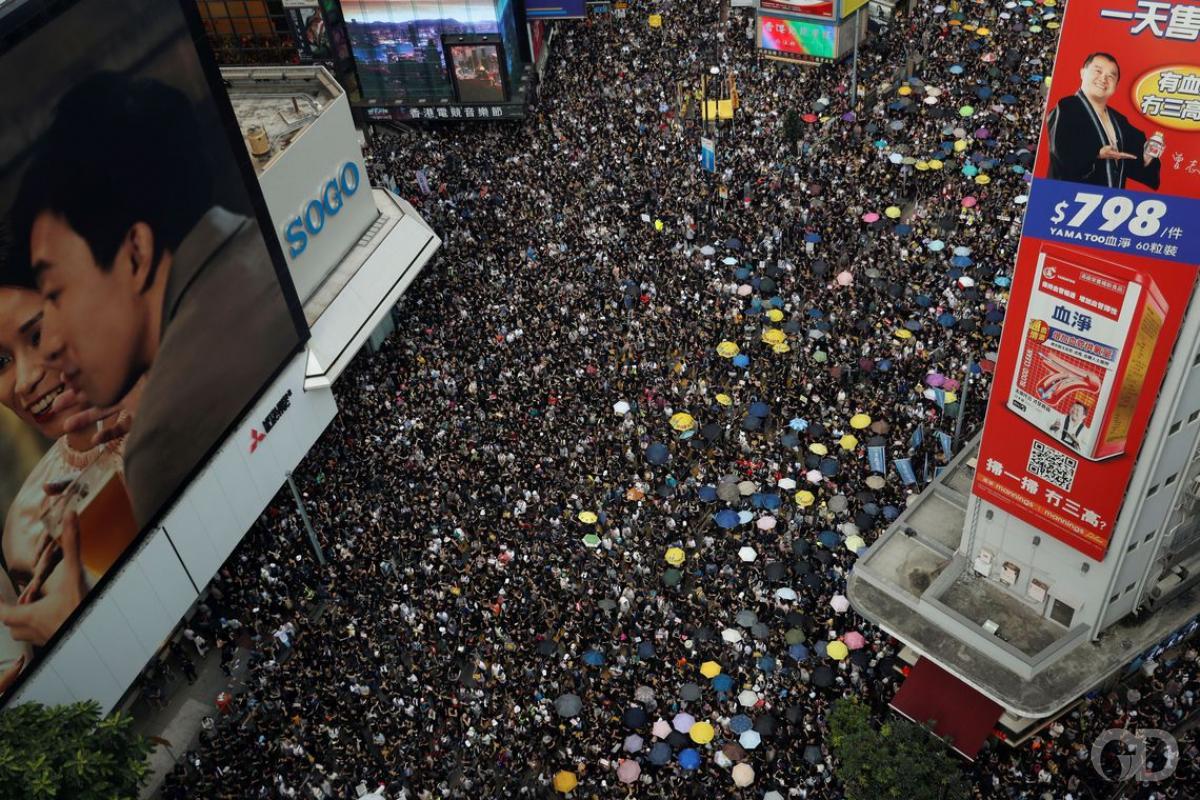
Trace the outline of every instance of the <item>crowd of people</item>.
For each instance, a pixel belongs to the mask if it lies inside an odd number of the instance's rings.
[[[860,45],[855,98],[849,63],[799,67],[756,55],[751,16],[713,0],[659,4],[664,24],[651,30],[640,13],[559,24],[539,98],[526,122],[440,127],[377,141],[369,156],[374,180],[405,195],[440,234],[444,246],[398,307],[399,330],[374,354],[363,354],[337,386],[340,414],[296,475],[329,563],[318,565],[288,498],[281,497],[221,571],[177,659],[217,646],[245,659],[244,688],[163,786],[163,797],[353,797],[360,783],[394,797],[618,797],[842,797],[825,721],[834,700],[858,697],[881,720],[902,677],[894,641],[847,609],[844,580],[856,557],[980,425],[1039,126],[1060,8],[1001,2],[918,3]],[[1112,725],[1173,727],[1187,720],[1199,688],[1195,650],[1186,650],[1140,689],[1091,697],[1024,748],[990,744],[970,769],[977,798],[1100,798],[1114,790],[1090,765],[1090,741]],[[720,123],[716,174],[700,168],[696,89],[736,75],[736,119]],[[1177,782],[1145,788],[1142,797],[1187,797],[1186,766]],[[866,450],[872,442],[887,447],[887,469],[873,472]]]

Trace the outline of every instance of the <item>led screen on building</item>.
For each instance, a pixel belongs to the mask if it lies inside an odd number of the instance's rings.
[[[829,61],[835,58],[836,29],[834,25],[799,19],[765,15],[758,16],[759,47],[770,54],[801,61]]]
[[[32,1],[0,10],[0,71],[21,77],[0,93],[0,118],[24,121],[0,140],[0,554],[0,687],[6,695],[53,648],[63,630],[171,504],[308,335],[247,154],[191,0],[84,0],[60,4],[52,17]]]

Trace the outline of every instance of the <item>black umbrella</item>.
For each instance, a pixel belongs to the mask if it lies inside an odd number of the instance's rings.
[[[755,720],[752,728],[764,737],[772,736],[776,733],[778,726],[778,721],[772,714],[766,714]]]
[[[576,694],[564,694],[555,700],[555,707],[558,714],[565,718],[570,718],[576,716],[580,711],[582,707],[582,701]]]
[[[836,459],[829,457],[821,459],[819,467],[821,473],[827,477],[832,477],[837,475],[839,471],[839,465]]]
[[[787,573],[786,567],[781,562],[769,562],[765,569],[765,574],[768,580],[773,581],[781,581],[786,577]]]
[[[813,684],[819,687],[826,688],[832,685],[834,681],[834,675],[832,669],[826,665],[821,665],[814,670],[811,677]]]
[[[713,630],[707,627],[700,627],[695,630],[693,637],[696,641],[704,642],[713,640],[715,637]]]
[[[807,616],[797,611],[789,611],[784,618],[784,624],[789,628],[794,627],[803,628],[807,627],[810,621]]]
[[[648,659],[653,658],[656,654],[656,650],[653,644],[647,641],[638,643],[637,652],[638,657],[642,659]]]
[[[691,742],[688,736],[673,729],[665,741],[670,747],[676,750],[689,747]]]
[[[788,706],[785,716],[789,723],[796,724],[804,717],[805,710],[804,707],[798,705]]]
[[[874,526],[875,518],[863,511],[859,511],[855,516],[854,521],[855,525],[862,531],[870,530]]]
[[[811,555],[814,558],[824,566],[826,566],[832,562],[833,557],[830,551],[823,548],[819,548]]]
[[[721,437],[723,428],[716,423],[710,423],[703,426],[700,432],[702,437],[709,441],[715,441]]]
[[[754,637],[761,640],[767,638],[770,633],[769,627],[764,623],[760,621],[751,626],[751,632]]]
[[[551,639],[544,639],[538,643],[537,650],[540,655],[547,656],[551,656],[557,651],[557,643]]]
[[[631,729],[635,729],[644,726],[647,721],[647,716],[646,712],[643,708],[634,706],[626,709],[622,716],[622,720],[625,726]]]
[[[806,469],[818,469],[821,462],[821,457],[813,453],[810,453],[805,456],[805,463]]]
[[[821,577],[814,573],[810,573],[804,576],[803,581],[804,585],[810,588],[817,589],[823,588],[824,583]]]
[[[810,545],[808,541],[801,539],[795,539],[792,543],[792,550],[794,554],[802,556],[807,554],[810,549]]]
[[[795,448],[799,446],[800,442],[798,434],[789,430],[784,433],[781,438],[781,443],[786,447],[791,448]]]
[[[805,760],[814,765],[821,763],[823,760],[821,749],[817,746],[813,745],[809,745],[805,748],[804,755]]]
[[[820,422],[812,422],[807,430],[809,437],[815,439],[826,437],[828,435],[825,427]]]
[[[793,570],[796,575],[802,577],[811,573],[812,569],[811,565],[807,561],[799,560],[795,564]]]
[[[760,431],[763,426],[763,420],[761,417],[747,416],[743,421],[741,426],[742,430],[749,431]]]
[[[787,333],[794,334],[798,333],[803,329],[799,321],[793,319],[784,324],[783,328]]]
[[[670,498],[676,493],[676,487],[664,482],[658,486],[656,491],[659,496],[664,498]]]
[[[824,260],[817,260],[812,263],[811,268],[813,273],[817,276],[823,276],[829,272],[829,264]]]
[[[860,668],[865,668],[868,666],[871,659],[871,653],[864,649],[854,650],[850,655],[850,662]]]

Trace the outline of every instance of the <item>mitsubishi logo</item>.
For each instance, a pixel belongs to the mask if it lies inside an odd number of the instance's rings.
[[[262,432],[255,428],[251,429],[251,440],[250,453],[254,453],[259,445],[265,441],[267,435],[289,408],[293,392],[289,389],[273,408],[261,424]]]
[[[250,433],[251,437],[250,453],[254,453],[260,443],[266,440],[266,433],[259,433],[256,429],[252,429]]]

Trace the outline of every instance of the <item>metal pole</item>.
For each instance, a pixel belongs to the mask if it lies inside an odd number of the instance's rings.
[[[293,479],[292,473],[289,471],[285,473],[287,483],[290,489],[314,552],[320,565],[325,566],[327,562],[303,503],[301,495]]]
[[[966,412],[969,392],[972,376],[969,374],[965,376],[962,386],[962,394],[959,401],[959,406],[952,443],[952,454],[957,453],[958,443],[961,431],[963,420]]]
[[[852,74],[851,101],[851,110],[857,110],[857,78],[858,56],[859,34],[859,25],[858,20],[861,13],[861,8],[855,12],[853,24],[854,28],[853,53]]]

